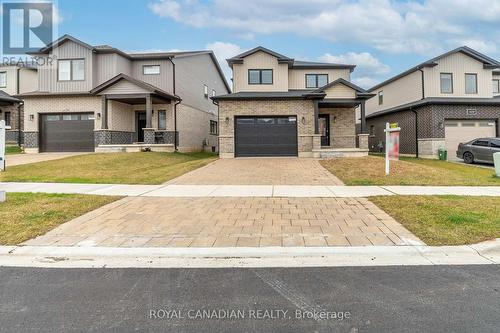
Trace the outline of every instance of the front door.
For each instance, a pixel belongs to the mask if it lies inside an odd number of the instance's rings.
[[[319,117],[319,134],[321,134],[321,146],[330,146],[330,119],[329,114],[320,114]]]
[[[136,116],[137,132],[137,141],[140,142],[144,142],[144,129],[146,126],[146,112],[137,112]]]

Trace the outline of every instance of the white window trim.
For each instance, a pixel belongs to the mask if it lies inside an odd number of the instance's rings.
[[[73,59],[58,59],[57,62],[57,81],[60,82],[81,82],[86,80],[86,62],[84,58],[75,58]],[[61,80],[60,78],[59,65],[61,61],[69,61],[70,63],[70,68],[69,66],[70,74],[70,79],[68,80]],[[83,61],[84,66],[83,67],[83,79],[79,79],[77,80],[73,79],[73,61],[81,61],[79,60]]]
[[[494,91],[494,88],[493,90],[493,94],[500,94],[500,79],[493,79],[492,81],[492,85],[497,87],[497,91]]]
[[[474,95],[478,94],[478,77],[477,73],[465,73],[465,94],[472,95]],[[467,76],[471,76],[475,77],[475,92],[467,92]]]
[[[441,74],[440,72],[440,93],[443,94],[453,94],[454,88],[454,86],[453,73],[446,72],[442,72]],[[448,92],[443,91],[442,78],[443,75],[450,75],[451,83],[451,90],[452,91]]]
[[[150,64],[152,65],[143,65],[143,75],[160,75],[161,73],[161,67],[160,65],[156,65]],[[154,68],[158,68],[158,72],[152,73],[146,73],[146,68]]]
[[[0,88],[6,88],[7,86],[7,72],[5,71],[0,71],[0,75],[5,75],[5,85],[0,85]]]
[[[384,93],[382,89],[381,91],[379,91],[377,95],[378,97],[378,105],[383,105],[384,103]]]
[[[208,86],[206,85],[204,85],[204,97],[207,98],[208,98],[209,94],[208,91]]]

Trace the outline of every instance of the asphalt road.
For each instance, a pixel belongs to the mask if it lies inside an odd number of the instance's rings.
[[[444,266],[264,269],[68,269],[0,268],[0,332],[129,332],[133,331],[192,332],[473,332],[498,332],[500,328],[500,266]],[[316,318],[296,318],[309,315],[316,313]]]

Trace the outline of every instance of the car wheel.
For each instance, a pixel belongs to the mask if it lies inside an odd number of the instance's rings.
[[[473,154],[469,152],[465,152],[463,155],[463,159],[466,164],[472,164],[474,162],[474,158]]]

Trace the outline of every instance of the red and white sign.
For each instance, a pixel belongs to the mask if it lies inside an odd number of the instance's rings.
[[[385,157],[386,155],[385,171],[386,175],[390,175],[390,160],[399,160],[400,135],[400,129],[397,123],[392,124],[386,123],[386,127],[384,131],[386,134],[386,152]]]

